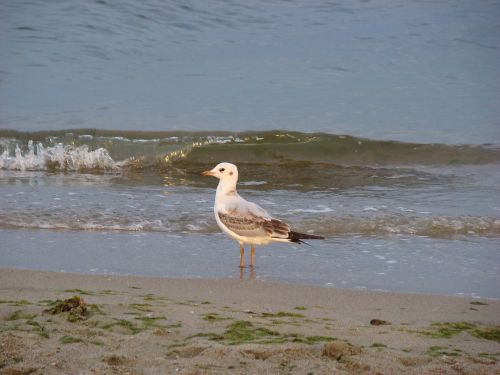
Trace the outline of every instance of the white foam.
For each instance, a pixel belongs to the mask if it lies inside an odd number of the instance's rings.
[[[187,223],[186,228],[192,231],[199,231],[203,228],[199,226],[194,224],[188,224]]]
[[[210,143],[214,143],[221,144],[231,143],[235,142],[236,143],[241,143],[245,141],[239,138],[240,137],[226,136],[217,136],[215,137],[213,136],[206,137]]]
[[[58,143],[53,146],[44,147],[41,143],[34,144],[30,140],[26,151],[22,151],[17,143],[15,147],[14,156],[9,151],[7,147],[0,157],[0,169],[27,171],[44,170],[52,169],[65,170],[102,169],[108,170],[117,168],[118,166],[111,157],[106,149],[102,148],[90,151],[87,145],[78,146],[66,145]]]
[[[409,208],[403,207],[398,207],[399,210],[403,212],[415,212],[415,210]]]
[[[262,185],[267,184],[267,181],[248,181],[244,182],[240,182],[239,185],[247,186],[251,186]]]
[[[290,212],[294,212],[313,213],[324,213],[331,212],[334,210],[324,205],[318,205],[315,207],[319,207],[316,209],[296,209],[290,210]]]
[[[101,136],[96,139],[103,140],[112,140],[119,141],[130,142],[130,139],[126,138],[127,137],[117,136],[108,137],[104,136]]]
[[[81,135],[77,138],[80,140],[93,140],[93,137],[94,136],[90,135],[84,134],[86,135]]]
[[[162,142],[177,143],[179,142],[179,137],[173,136],[171,137],[162,138],[160,141]]]
[[[161,140],[159,139],[135,139],[131,142],[136,143],[157,143]]]

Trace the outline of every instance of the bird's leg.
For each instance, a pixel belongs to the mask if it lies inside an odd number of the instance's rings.
[[[245,263],[244,260],[244,248],[243,244],[240,244],[240,268],[244,268]]]
[[[251,246],[250,267],[254,267],[254,256],[255,248],[253,244]]]

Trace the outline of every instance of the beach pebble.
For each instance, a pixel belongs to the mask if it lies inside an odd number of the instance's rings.
[[[380,319],[373,319],[370,321],[370,325],[380,326],[381,325],[387,325],[391,324],[387,321]]]

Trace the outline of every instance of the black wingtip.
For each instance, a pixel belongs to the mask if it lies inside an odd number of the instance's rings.
[[[316,235],[305,234],[292,231],[288,233],[288,238],[290,242],[299,243],[306,243],[301,240],[308,239],[316,239],[321,240],[325,239],[325,237]]]

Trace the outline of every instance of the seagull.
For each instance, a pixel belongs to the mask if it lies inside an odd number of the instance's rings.
[[[302,239],[323,239],[325,237],[300,233],[291,230],[289,225],[283,221],[272,218],[265,210],[256,204],[248,201],[239,196],[236,190],[238,178],[238,170],[235,164],[224,162],[214,167],[212,170],[202,172],[202,176],[212,176],[219,179],[215,197],[214,212],[216,221],[221,230],[238,242],[240,246],[240,266],[242,269],[245,265],[244,258],[244,244],[251,244],[250,267],[253,268],[254,264],[254,259],[255,245],[263,245],[273,242],[280,242],[303,243]]]

